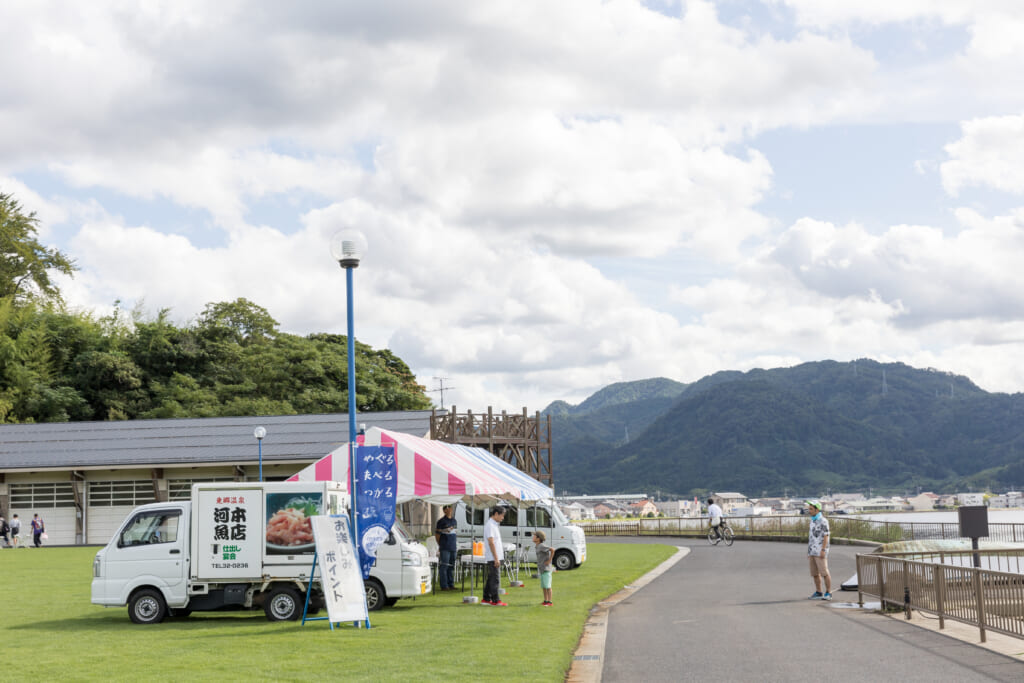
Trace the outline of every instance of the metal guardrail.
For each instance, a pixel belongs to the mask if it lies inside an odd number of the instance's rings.
[[[1024,553],[1023,549],[990,551],[948,551],[937,553],[861,554],[857,555],[858,602],[863,608],[865,595],[879,598],[883,607],[894,605],[906,610],[908,620],[914,609],[937,615],[940,629],[944,628],[946,618],[979,628],[981,642],[986,642],[986,630],[1024,639]],[[970,566],[975,562],[995,565],[1004,571]]]

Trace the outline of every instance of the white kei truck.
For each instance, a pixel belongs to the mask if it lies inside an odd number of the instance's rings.
[[[296,620],[301,617],[315,552],[309,516],[346,512],[348,497],[341,482],[225,482],[193,484],[190,500],[146,504],[133,510],[107,545],[97,552],[93,565],[91,603],[118,608],[127,605],[130,618],[136,624],[155,624],[167,617],[184,617],[194,611],[263,609],[270,621]],[[375,610],[401,599],[431,592],[431,575],[426,547],[409,536],[397,519],[388,538],[379,548],[369,577],[364,582],[368,609]],[[310,599],[310,614],[324,606],[318,566]]]
[[[586,561],[587,547],[584,529],[573,525],[553,501],[540,501],[520,508],[505,504],[506,514],[500,526],[503,542],[515,544],[526,551],[523,561],[536,563],[536,555],[532,537],[535,530],[544,530],[547,544],[554,549],[553,564],[557,570],[562,571],[576,568]],[[458,524],[457,535],[460,541],[483,538],[484,524],[490,512],[490,508],[470,508],[463,502],[458,502],[454,516]]]

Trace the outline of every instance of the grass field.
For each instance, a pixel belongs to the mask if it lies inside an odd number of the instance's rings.
[[[525,587],[509,589],[507,609],[463,604],[459,592],[399,601],[395,606],[371,614],[372,629],[356,629],[348,624],[331,632],[327,622],[270,622],[259,612],[199,613],[148,627],[131,624],[125,608],[104,608],[90,604],[91,567],[96,548],[59,548],[0,550],[0,681],[117,681],[254,680],[305,681],[320,677],[349,681],[446,680],[560,681],[564,678],[590,608],[669,557],[675,550],[665,545],[590,544],[587,561],[580,569],[554,574],[552,608],[542,608],[539,581],[527,578]]]

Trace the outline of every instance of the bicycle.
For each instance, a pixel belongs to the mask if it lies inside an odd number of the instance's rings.
[[[718,528],[719,533],[717,535],[714,527],[710,528],[707,536],[709,544],[715,546],[720,542],[724,542],[726,546],[731,546],[734,541],[734,532],[724,521]]]

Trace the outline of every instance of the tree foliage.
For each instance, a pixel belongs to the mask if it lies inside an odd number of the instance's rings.
[[[303,337],[279,332],[279,324],[266,309],[244,298],[207,304],[194,323],[179,328],[172,323],[167,309],[148,319],[141,313],[125,314],[118,304],[111,315],[97,318],[91,314],[64,311],[59,287],[50,279],[54,272],[72,275],[75,263],[56,249],[44,247],[37,239],[38,219],[9,195],[0,193],[0,422],[33,422],[348,412],[349,399],[347,337],[319,334]],[[390,352],[355,342],[356,401],[357,411],[424,409],[432,404],[406,364]]]
[[[56,307],[17,302],[11,297],[0,299],[0,422],[19,422],[328,413],[348,411],[347,338],[339,335],[314,334],[305,337],[279,332],[279,325],[266,310],[245,299],[208,305],[194,323],[180,328],[170,321],[168,310],[159,311],[155,317],[127,316],[118,308],[111,316],[97,318],[87,313],[71,313]],[[406,364],[388,350],[378,350],[356,342],[356,405],[361,412],[430,408],[432,404]]]
[[[37,239],[38,220],[34,212],[26,215],[21,206],[11,195],[0,193],[0,299],[10,299],[17,303],[32,299],[60,301],[60,291],[51,279],[51,270],[70,275],[76,270],[73,261],[56,249],[43,246]]]

